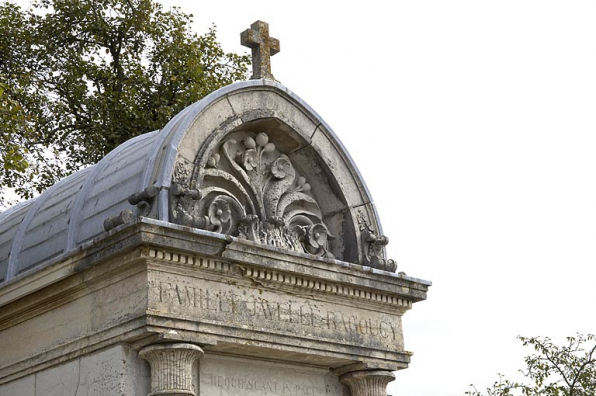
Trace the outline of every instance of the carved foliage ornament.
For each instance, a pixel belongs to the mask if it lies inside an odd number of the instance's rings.
[[[357,219],[361,235],[366,263],[368,266],[392,272],[396,271],[397,267],[397,263],[391,259],[385,259],[384,252],[384,248],[389,242],[389,238],[379,234],[374,231],[361,210],[358,210]]]
[[[321,210],[311,191],[311,187],[306,178],[300,175],[287,155],[280,152],[266,133],[245,133],[239,137],[226,140],[210,156],[204,168],[200,170],[203,180],[199,189],[191,179],[190,170],[182,164],[177,165],[171,192],[175,197],[173,209],[174,220],[184,225],[230,235],[281,248],[313,254],[319,257],[333,258],[328,246],[328,241],[334,238],[322,220]]]
[[[152,209],[153,204],[159,190],[153,186],[149,186],[142,191],[129,196],[128,201],[131,205],[138,206],[137,215],[135,216],[132,210],[128,209],[123,210],[116,216],[110,216],[104,220],[104,228],[107,232],[119,226],[131,222],[136,217],[144,217],[149,215]]]

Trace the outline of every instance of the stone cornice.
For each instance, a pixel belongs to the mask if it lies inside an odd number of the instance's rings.
[[[342,284],[329,279],[317,279],[307,276],[264,268],[214,259],[196,255],[180,253],[151,247],[144,255],[145,257],[180,266],[222,273],[238,273],[260,285],[292,291],[301,290],[310,293],[314,292],[324,294],[359,300],[366,303],[383,304],[404,310],[411,309],[413,301],[404,297],[402,292],[390,293],[367,289],[353,285]]]
[[[217,259],[213,261],[204,262],[207,266],[213,263],[238,263],[256,269],[268,270],[267,274],[282,273],[290,275],[275,275],[276,280],[281,279],[281,284],[289,284],[283,279],[305,279],[296,281],[296,286],[325,291],[308,282],[312,279],[324,279],[333,278],[337,284],[342,284],[341,294],[388,302],[396,303],[395,297],[410,301],[410,303],[396,301],[399,306],[410,307],[412,302],[425,300],[427,291],[431,283],[427,281],[331,259],[324,259],[305,254],[286,251],[210,232],[149,219],[142,218],[132,223],[120,226],[76,251],[47,262],[34,272],[21,275],[0,286],[0,307],[79,272],[84,269],[143,246],[163,252],[164,257],[175,257],[174,261],[196,259],[200,257]],[[379,296],[369,295],[373,290]]]
[[[267,270],[263,270],[256,268],[247,267],[243,269],[243,275],[261,284],[289,286],[287,287],[297,288],[361,300],[368,302],[386,304],[404,309],[410,309],[412,306],[412,301],[408,299],[398,297],[387,293],[372,291],[357,287],[339,284],[329,281],[325,281],[310,279],[306,277],[291,275],[276,271]]]

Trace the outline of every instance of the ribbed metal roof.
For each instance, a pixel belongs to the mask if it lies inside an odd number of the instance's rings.
[[[333,132],[314,110],[293,93],[279,83],[266,80],[253,80],[232,84],[217,91],[188,107],[176,116],[161,130],[138,136],[124,143],[111,152],[98,163],[82,170],[60,181],[36,198],[13,207],[0,214],[0,282],[5,283],[11,279],[34,271],[45,263],[59,256],[69,254],[80,246],[105,232],[103,222],[108,216],[116,216],[124,210],[132,208],[127,197],[152,185],[161,191],[157,198],[157,209],[150,216],[162,221],[168,221],[168,194],[164,193],[169,188],[180,144],[192,123],[206,108],[219,99],[236,91],[267,86],[271,89],[275,89],[292,98],[325,128],[348,159],[353,170],[357,172],[357,168]],[[359,183],[365,184],[360,176]],[[366,190],[370,202],[370,196]]]

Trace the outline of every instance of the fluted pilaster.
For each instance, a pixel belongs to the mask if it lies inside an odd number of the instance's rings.
[[[139,352],[139,356],[148,361],[151,368],[151,392],[149,396],[196,396],[193,384],[192,368],[195,361],[203,356],[203,350],[199,347],[195,345],[187,343],[165,343],[152,345],[145,347]]]
[[[390,371],[382,370],[371,370],[369,371],[360,371],[347,373],[340,378],[341,382],[349,386],[352,396],[387,396],[387,391],[386,389],[389,382],[393,381],[396,377]]]

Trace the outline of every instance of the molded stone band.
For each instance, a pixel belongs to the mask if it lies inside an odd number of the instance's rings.
[[[395,377],[392,372],[384,370],[372,370],[370,371],[360,371],[347,373],[340,378],[341,382],[349,386],[352,396],[386,396],[387,394],[386,389],[389,382],[393,381]]]
[[[196,396],[193,386],[192,370],[195,360],[200,359],[204,354],[203,350],[199,347],[195,345],[186,343],[167,343],[165,344],[157,344],[144,347],[139,353],[140,357],[147,360],[150,364],[151,370],[151,387],[152,391],[148,396],[183,396],[187,395]]]

